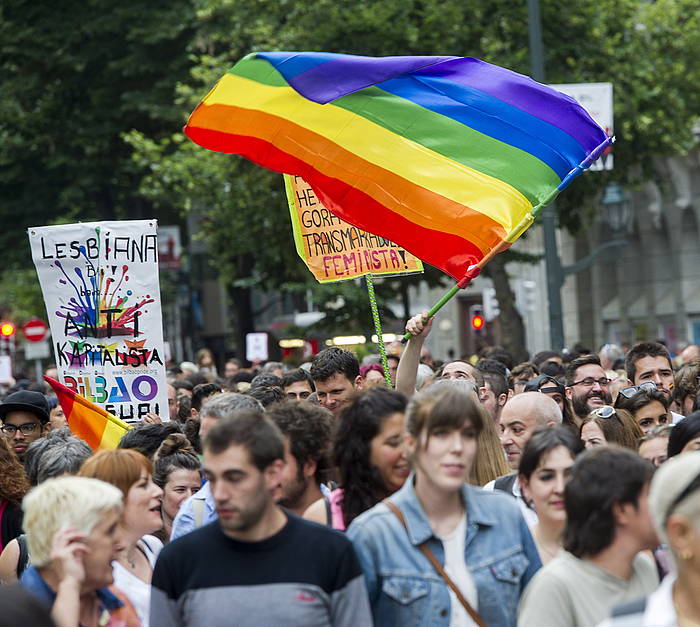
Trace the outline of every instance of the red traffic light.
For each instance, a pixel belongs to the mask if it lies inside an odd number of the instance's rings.
[[[471,321],[472,328],[476,330],[479,330],[483,328],[485,323],[484,318],[481,314],[476,314],[472,316]]]
[[[10,322],[4,322],[0,324],[0,334],[4,337],[10,337],[14,335],[16,330],[15,325]]]

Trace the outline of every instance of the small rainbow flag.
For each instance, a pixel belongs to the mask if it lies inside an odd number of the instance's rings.
[[[471,57],[367,57],[316,52],[271,52],[249,54],[224,75],[192,113],[184,130],[191,140],[213,151],[239,154],[271,170],[300,176],[310,184],[321,201],[339,217],[364,230],[387,238],[459,280],[468,267],[509,245],[533,222],[533,208],[541,207],[586,169],[612,141],[575,100],[527,77]]]
[[[72,390],[53,378],[45,376],[44,378],[51,386],[56,394],[67,419],[68,425],[73,435],[83,440],[94,450],[116,448],[123,435],[132,427]]]

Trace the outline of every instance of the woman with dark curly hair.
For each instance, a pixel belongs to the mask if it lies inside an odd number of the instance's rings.
[[[22,465],[8,444],[4,437],[0,437],[0,552],[13,539],[22,534],[22,516],[21,503],[22,499],[29,489],[30,485]]]
[[[410,473],[410,466],[404,452],[404,416],[407,400],[401,392],[375,387],[358,396],[342,410],[334,444],[334,456],[341,487],[332,491],[329,497],[316,502],[306,511],[305,518],[343,530],[359,515],[399,489]]]

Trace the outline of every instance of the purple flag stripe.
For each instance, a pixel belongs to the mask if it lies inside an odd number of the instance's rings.
[[[459,84],[475,88],[543,120],[563,130],[573,137],[589,152],[595,149],[605,138],[605,134],[582,107],[572,98],[545,85],[538,83],[528,77],[474,58],[466,57],[446,61],[436,66],[424,68],[414,73],[415,76],[433,76],[443,78]]]
[[[444,56],[422,56],[370,57],[308,52],[302,53],[280,52],[257,53],[257,57],[263,58],[272,64],[295,90],[308,99],[321,104],[325,104],[341,97],[387,80],[453,59],[458,57]]]

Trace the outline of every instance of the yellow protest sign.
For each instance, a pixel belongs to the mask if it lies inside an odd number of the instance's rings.
[[[284,175],[285,185],[291,216],[296,250],[316,279],[321,283],[341,281],[368,275],[392,275],[418,273],[423,271],[422,262],[403,248],[384,238],[359,229],[337,217],[322,204],[309,184],[298,176]]]

